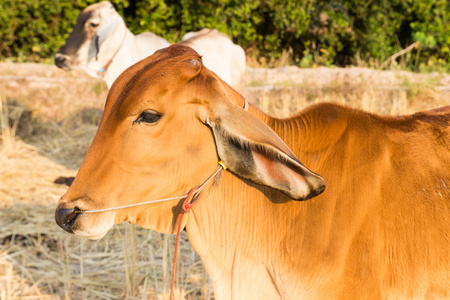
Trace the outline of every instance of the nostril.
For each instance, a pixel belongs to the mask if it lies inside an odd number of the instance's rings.
[[[77,208],[71,208],[69,209],[65,208],[61,208],[56,210],[55,217],[57,223],[61,228],[70,233],[73,233],[72,228],[80,212],[81,211]]]
[[[75,210],[67,216],[66,219],[63,224],[64,226],[69,228],[72,227],[73,224],[78,214],[79,213]]]

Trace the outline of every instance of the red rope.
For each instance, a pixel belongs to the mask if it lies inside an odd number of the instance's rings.
[[[179,245],[180,234],[181,232],[182,222],[184,215],[188,213],[193,206],[197,203],[200,198],[202,194],[200,191],[200,193],[195,199],[193,202],[191,202],[198,188],[198,187],[192,189],[189,193],[182,206],[181,213],[179,218],[177,232],[175,249],[173,266],[172,277],[170,296],[170,300],[173,300],[174,292],[175,277],[176,273],[177,257]]]
[[[127,26],[124,21],[125,28],[125,32],[122,40],[121,43],[118,48],[113,55],[110,60],[106,63],[104,67],[103,67],[99,69],[101,70],[96,73],[103,78],[105,75],[105,74],[109,68],[115,57],[118,53],[119,51],[122,47],[126,38],[127,32]]]

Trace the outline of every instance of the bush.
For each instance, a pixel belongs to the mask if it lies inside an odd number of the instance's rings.
[[[151,31],[175,43],[188,31],[195,31],[206,27],[215,28],[227,34],[257,60],[273,61],[278,59],[285,53],[289,53],[291,62],[304,66],[321,65],[334,65],[343,66],[363,61],[378,66],[392,55],[418,40],[421,46],[396,60],[404,67],[415,70],[438,64],[445,69],[449,70],[450,20],[450,3],[446,0],[388,0],[376,1],[356,0],[248,0],[244,1],[232,0],[139,0],[135,1],[113,0],[115,7],[124,17],[132,33]],[[78,14],[85,7],[97,1],[89,0],[13,0],[2,0],[0,6],[0,59],[13,58],[20,60],[40,61],[49,59],[63,44],[74,25]]]
[[[86,5],[86,1],[60,1],[30,0],[2,0],[0,3],[0,58],[16,57],[21,60],[39,61],[52,55],[64,41],[74,24],[74,21],[79,13]]]

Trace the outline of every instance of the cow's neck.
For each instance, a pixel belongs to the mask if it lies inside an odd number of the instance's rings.
[[[186,226],[191,244],[202,259],[215,287],[216,299],[231,299],[239,294],[240,299],[250,299],[256,295],[267,295],[267,299],[275,299],[306,292],[305,287],[314,285],[310,280],[317,277],[309,273],[311,269],[318,273],[327,273],[328,266],[324,265],[324,261],[330,262],[332,268],[333,258],[323,259],[330,245],[327,236],[316,236],[317,231],[328,232],[324,229],[330,224],[309,215],[309,202],[299,202],[284,198],[276,191],[244,181],[227,172],[222,179],[220,186],[210,188],[197,205],[189,214]],[[281,198],[278,202],[274,201]]]
[[[113,45],[110,46],[110,50],[103,61],[103,67],[107,66],[107,69],[103,72],[103,77],[107,84],[110,89],[112,84],[126,68],[127,66],[131,66],[135,61],[135,57],[134,53],[133,46],[135,35],[125,27],[125,36],[123,32],[118,34],[121,38],[115,40]]]
[[[210,188],[188,218],[187,228],[191,244],[201,257],[215,286],[216,299],[231,299],[238,294],[241,299],[249,299],[259,295],[267,295],[267,299],[286,298],[301,293],[308,293],[306,287],[314,286],[316,277],[310,270],[318,274],[327,272],[334,267],[333,263],[338,260],[330,256],[331,236],[315,236],[319,232],[329,232],[330,222],[321,218],[314,210],[333,206],[332,201],[324,203],[318,198],[304,202],[294,201],[269,188],[258,186],[226,172],[219,186]],[[283,137],[284,125],[293,130],[304,130],[285,121],[283,126],[281,122],[270,118],[251,106],[250,111],[272,126],[274,130]],[[297,148],[297,143],[290,145],[288,140],[289,147]],[[340,255],[336,250],[333,255]],[[296,131],[295,136],[300,136]]]
[[[136,61],[135,54],[136,49],[133,46],[135,38],[135,35],[123,24],[100,46],[100,49],[96,56],[89,57],[86,67],[86,71],[93,77],[99,77],[105,80],[106,83],[109,89],[115,80],[126,68],[126,67],[131,65]],[[91,46],[95,48],[97,46]]]

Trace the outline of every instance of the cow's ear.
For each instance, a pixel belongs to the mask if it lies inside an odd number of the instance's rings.
[[[268,186],[280,191],[295,200],[305,200],[313,197],[323,192],[325,188],[325,182],[322,177],[308,169],[301,163],[278,135],[267,125],[255,116],[234,104],[226,104],[222,102],[210,111],[205,122],[212,128],[219,157],[232,173],[258,184]]]
[[[123,22],[119,14],[114,14],[108,17],[108,19],[109,19],[107,23],[99,27],[95,35],[95,39],[96,47],[98,47],[97,51],[98,53],[99,49],[107,38],[110,36],[120,23]]]
[[[177,71],[182,73],[178,74],[185,78],[182,80],[189,80],[199,75],[203,67],[203,65],[202,61],[200,57],[196,58],[191,58],[186,60],[182,62],[183,66]]]

